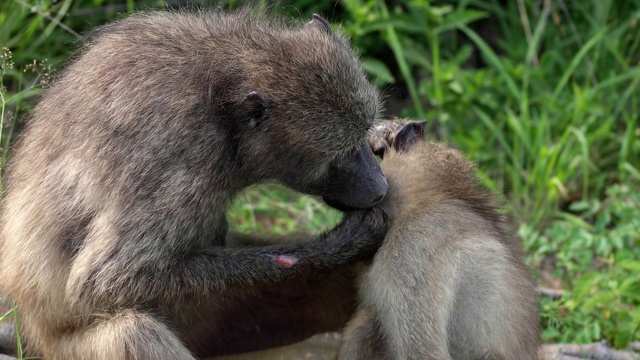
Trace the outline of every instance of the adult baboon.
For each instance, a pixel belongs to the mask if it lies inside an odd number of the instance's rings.
[[[305,26],[292,26],[245,9],[234,13],[147,12],[105,26],[95,32],[81,54],[56,81],[35,108],[10,162],[2,211],[0,279],[3,290],[16,301],[24,335],[34,351],[51,359],[178,359],[254,350],[298,341],[318,332],[341,328],[355,308],[353,277],[349,265],[373,256],[386,232],[387,219],[380,209],[353,211],[335,229],[317,238],[292,243],[246,246],[236,244],[260,242],[245,235],[236,238],[227,235],[226,206],[240,189],[262,181],[275,180],[301,192],[322,196],[333,206],[342,209],[367,209],[378,203],[388,191],[387,183],[364,137],[379,109],[379,99],[346,40],[317,15]]]
[[[339,359],[398,359],[515,360],[536,359],[539,340],[539,322],[534,284],[502,216],[498,213],[491,193],[480,186],[474,175],[474,168],[461,153],[444,145],[423,140],[424,123],[402,122],[397,121],[376,130],[370,141],[376,152],[382,149],[380,139],[388,139],[393,146],[385,151],[381,165],[390,185],[390,192],[381,205],[395,220],[371,266],[363,276],[360,307],[346,328],[339,352]]]

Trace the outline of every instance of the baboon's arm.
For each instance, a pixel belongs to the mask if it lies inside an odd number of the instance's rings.
[[[198,251],[175,252],[163,243],[156,243],[153,251],[142,252],[134,247],[122,247],[92,269],[83,269],[70,278],[68,289],[69,300],[123,306],[128,306],[143,302],[164,302],[173,303],[183,297],[200,297],[218,293],[229,287],[257,286],[277,283],[299,277],[308,277],[371,257],[378,249],[386,232],[386,216],[381,209],[349,213],[340,225],[331,231],[317,237],[299,242],[261,246],[214,246]]]
[[[191,255],[191,259],[195,262],[208,267],[210,272],[214,274],[214,287],[219,287],[228,284],[248,282],[263,282],[267,283],[280,280],[288,273],[303,273],[314,270],[330,269],[347,263],[354,259],[369,240],[376,235],[371,233],[364,227],[342,225],[330,232],[309,240],[261,246],[235,246],[213,247],[207,249],[200,253]],[[371,249],[370,256],[374,253],[375,249]]]
[[[266,245],[285,244],[289,244],[304,241],[310,238],[310,234],[290,234],[286,235],[241,233],[239,232],[231,231],[227,233],[226,240],[226,246],[245,246]]]

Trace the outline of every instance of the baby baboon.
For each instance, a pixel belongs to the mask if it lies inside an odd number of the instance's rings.
[[[346,215],[343,223],[324,235],[304,241],[266,245],[240,246],[253,241],[246,236],[228,236],[225,210],[237,191],[260,181],[278,181],[301,192],[320,196],[339,209],[367,209],[379,203],[389,189],[365,136],[379,110],[379,98],[345,39],[317,15],[304,26],[293,26],[246,9],[233,13],[147,12],[105,26],[94,33],[80,56],[70,65],[38,103],[11,158],[2,210],[0,280],[3,290],[16,301],[23,334],[33,350],[48,359],[180,359],[253,350],[295,342],[318,332],[341,329],[355,309],[354,280],[350,265],[373,256],[386,233],[387,219],[380,209],[354,211]]]
[[[532,280],[503,218],[498,212],[491,193],[480,186],[474,175],[474,168],[461,153],[442,144],[428,142],[423,139],[424,123],[408,122],[397,132],[399,121],[388,123],[391,129],[375,128],[371,143],[375,150],[380,150],[380,138],[389,139],[393,145],[385,153],[381,164],[390,186],[390,192],[381,205],[395,218],[383,244],[363,278],[360,307],[346,328],[338,357],[342,359],[453,359],[457,360],[488,359],[516,360],[536,359],[539,337],[537,299]]]

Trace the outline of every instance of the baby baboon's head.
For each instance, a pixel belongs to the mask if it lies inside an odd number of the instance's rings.
[[[369,142],[375,152],[383,157],[381,166],[390,186],[390,193],[382,204],[392,215],[397,215],[400,210],[409,206],[424,206],[425,201],[438,201],[448,198],[462,198],[474,196],[477,182],[474,176],[474,167],[460,151],[442,144],[425,140],[424,135],[426,122],[417,122],[409,120],[398,119],[377,123],[369,134]]]

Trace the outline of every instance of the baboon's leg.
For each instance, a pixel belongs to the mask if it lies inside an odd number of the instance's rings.
[[[343,338],[338,351],[337,359],[342,360],[360,359],[365,360],[383,360],[390,359],[386,351],[384,344],[384,340],[381,335],[375,316],[371,307],[365,307],[359,309],[348,324],[343,333]]]
[[[98,360],[112,360],[116,359],[129,360],[196,360],[176,336],[171,332],[167,326],[153,316],[132,310],[126,310],[108,318],[100,319],[82,331],[80,330],[63,337],[50,350],[47,358],[55,360],[87,359]]]
[[[355,282],[355,268],[345,267],[329,273],[320,274],[310,277],[302,277],[278,284],[244,290],[240,289],[229,289],[222,300],[218,300],[215,307],[206,302],[184,307],[191,319],[184,321],[177,332],[196,356],[201,357],[256,351],[295,343],[306,339],[316,334],[332,331],[340,331],[350,319],[356,308],[357,302],[357,292]]]

